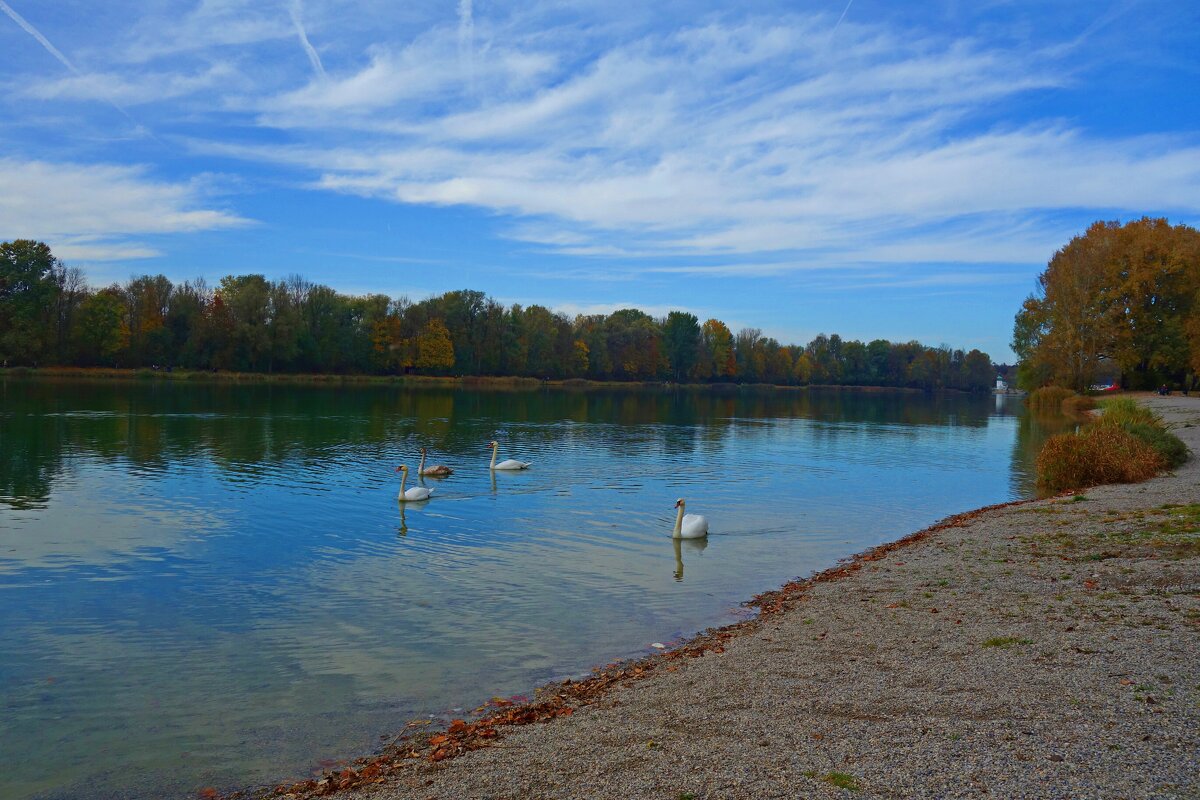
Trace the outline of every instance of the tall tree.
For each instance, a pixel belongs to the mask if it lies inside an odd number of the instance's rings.
[[[737,364],[734,349],[733,337],[728,327],[721,321],[714,318],[706,321],[702,327],[702,336],[705,350],[710,354],[711,362],[710,374],[717,380],[734,378],[737,374]]]
[[[663,340],[672,376],[677,382],[686,379],[693,373],[697,362],[700,347],[701,333],[698,318],[690,313],[673,311],[668,314],[663,327]]]
[[[445,370],[455,365],[455,352],[450,333],[446,325],[439,319],[431,319],[418,337],[416,366],[421,369],[433,371],[440,371]]]
[[[126,307],[123,292],[117,285],[88,296],[82,303],[79,310],[75,347],[83,364],[100,365],[110,365],[113,358],[127,347],[129,336]]]
[[[43,360],[54,340],[51,312],[58,287],[53,274],[61,266],[45,243],[28,240],[17,240],[0,243],[0,363],[35,364]]]

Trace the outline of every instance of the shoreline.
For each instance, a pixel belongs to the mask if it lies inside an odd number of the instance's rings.
[[[940,389],[928,391],[919,388],[865,385],[819,384],[790,385],[744,382],[682,383],[668,381],[627,381],[574,378],[564,379],[544,379],[515,376],[466,376],[390,375],[312,373],[268,373],[192,370],[181,369],[170,371],[146,368],[65,367],[0,367],[0,379],[134,382],[151,383],[176,383],[198,385],[328,385],[395,386],[409,388],[501,389],[531,391],[546,388],[589,391],[618,389],[652,391],[686,391],[734,394],[741,392],[781,392],[836,391],[877,393],[969,395],[973,393],[958,389]],[[992,393],[977,392],[982,397]]]
[[[1141,484],[1096,487],[1080,495],[1016,501],[960,514],[752,599],[757,617],[701,633],[672,650],[596,669],[590,678],[543,686],[529,705],[499,704],[436,733],[413,724],[380,752],[314,780],[233,793],[238,798],[336,796],[356,800],[419,797],[737,797],[854,796],[862,797],[1051,796],[1184,797],[1200,790],[1200,410],[1200,398],[1141,396],[1194,451],[1180,469]]]

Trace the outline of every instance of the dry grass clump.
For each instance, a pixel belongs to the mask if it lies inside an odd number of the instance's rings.
[[[1057,435],[1048,439],[1036,461],[1039,487],[1054,492],[1077,489],[1108,483],[1133,483],[1149,479],[1167,466],[1167,460],[1156,450],[1144,441],[1117,425],[1090,425],[1081,432]]]
[[[1189,454],[1187,446],[1177,437],[1166,429],[1158,415],[1130,398],[1111,398],[1102,403],[1103,413],[1095,422],[1100,425],[1119,427],[1142,441],[1157,451],[1169,467],[1178,467],[1188,460]]]
[[[1026,402],[1029,409],[1034,412],[1055,413],[1061,413],[1064,400],[1075,394],[1072,390],[1063,387],[1053,386],[1046,386],[1035,390],[1028,395]]]

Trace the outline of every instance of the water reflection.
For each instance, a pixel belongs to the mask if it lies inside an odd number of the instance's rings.
[[[1029,493],[1031,453],[1044,429],[989,397],[742,391],[525,391],[59,382],[0,380],[0,700],[5,710],[0,742],[8,768],[0,777],[0,797],[183,796],[201,786],[264,782],[303,774],[315,757],[353,756],[411,717],[510,693],[728,620],[729,608],[751,595],[955,512]],[[412,463],[423,445],[456,471],[450,479],[415,482],[438,491],[432,503],[399,504],[395,464]],[[707,540],[662,542],[674,526],[673,501],[694,496],[720,538],[706,557]],[[489,470],[486,443],[496,437],[535,468],[499,475]]]
[[[674,549],[675,561],[674,577],[677,582],[682,582],[684,577],[684,572],[683,551],[686,550],[699,556],[708,546],[708,537],[699,539],[691,539],[673,538],[672,540]]]

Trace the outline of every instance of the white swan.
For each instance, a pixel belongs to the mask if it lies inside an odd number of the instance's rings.
[[[493,450],[492,458],[489,469],[494,470],[517,470],[526,469],[530,466],[532,462],[524,462],[513,459],[507,459],[498,463],[496,461],[498,449],[498,442],[493,440],[490,444]]]
[[[423,446],[420,450],[421,454],[421,458],[418,470],[418,476],[443,477],[448,476],[454,472],[450,467],[443,465],[437,465],[426,468],[425,464],[427,453],[427,449]]]
[[[433,490],[423,487],[415,487],[411,488],[406,491],[404,487],[407,478],[408,470],[407,466],[400,466],[395,469],[402,474],[402,478],[398,498],[399,502],[410,502],[421,501],[429,499],[433,493]]]
[[[708,536],[708,521],[704,516],[695,514],[685,514],[685,500],[681,498],[674,504],[678,511],[673,533],[673,538],[680,539],[694,539]]]

